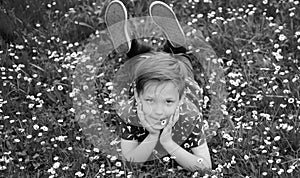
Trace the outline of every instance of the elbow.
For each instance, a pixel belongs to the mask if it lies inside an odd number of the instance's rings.
[[[207,164],[204,168],[204,170],[206,170],[211,171],[212,169],[212,165],[210,163],[208,166]]]
[[[133,155],[126,154],[128,155],[122,154],[123,155],[123,159],[127,162],[134,163],[142,163],[146,162],[146,160],[138,159],[132,156]]]
[[[199,163],[198,159],[199,160],[198,158],[197,161],[195,161],[192,165],[186,166],[184,166],[184,170],[185,169],[192,172],[197,171],[211,171],[212,169],[212,165],[210,160],[203,160],[199,165]]]
[[[205,165],[203,166],[199,166],[185,167],[183,168],[191,172],[200,171],[206,171],[210,172],[212,169],[212,167],[210,166]]]
[[[122,154],[123,158],[126,162],[135,162],[134,158],[131,156],[127,154]]]
[[[211,171],[212,169],[212,164],[210,156],[206,157],[202,157],[198,159],[197,160],[198,164],[200,165],[200,169],[203,170]],[[200,159],[203,161],[199,162],[199,160]]]
[[[134,162],[135,161],[130,151],[125,152],[122,148],[122,156],[124,161],[129,162]]]
[[[204,170],[211,171],[212,169],[212,165],[211,160],[204,160],[202,163],[203,167],[202,170]]]

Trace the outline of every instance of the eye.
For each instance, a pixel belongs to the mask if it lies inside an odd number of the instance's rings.
[[[168,104],[172,104],[176,101],[170,100],[166,100],[166,103]]]
[[[147,102],[150,103],[154,102],[153,101],[153,99],[150,99],[148,98],[144,100]]]

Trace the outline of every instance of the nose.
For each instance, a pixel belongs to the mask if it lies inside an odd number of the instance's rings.
[[[160,116],[164,114],[164,106],[162,104],[158,104],[153,108],[154,110],[153,111],[156,116]]]

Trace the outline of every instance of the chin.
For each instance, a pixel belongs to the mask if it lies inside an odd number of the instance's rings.
[[[156,124],[152,126],[154,127],[152,128],[159,130],[163,129],[165,126],[166,125]]]
[[[164,126],[154,126],[153,128],[157,130],[160,130],[164,128]]]

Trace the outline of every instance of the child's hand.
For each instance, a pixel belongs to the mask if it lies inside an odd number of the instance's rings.
[[[172,138],[172,127],[175,125],[179,118],[179,107],[177,107],[174,114],[172,115],[171,116],[171,117],[166,127],[164,128],[160,137],[160,143],[163,145],[169,143],[173,141]]]
[[[141,108],[141,104],[142,103],[138,102],[137,111],[138,116],[140,120],[141,125],[145,128],[146,128],[146,129],[149,133],[151,135],[159,136],[160,132],[160,130],[156,129],[155,129],[149,124],[145,118],[145,115]]]

